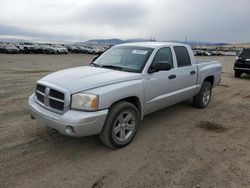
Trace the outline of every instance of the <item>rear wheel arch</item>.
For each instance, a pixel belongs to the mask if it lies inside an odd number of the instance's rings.
[[[198,107],[199,108],[206,108],[208,105],[211,99],[212,93],[212,86],[211,82],[207,81],[204,81],[202,85],[198,94],[197,95],[193,97],[193,102],[194,106]]]
[[[214,84],[214,79],[215,81],[214,76],[208,76],[204,79],[203,84],[205,82],[209,82],[213,87]]]

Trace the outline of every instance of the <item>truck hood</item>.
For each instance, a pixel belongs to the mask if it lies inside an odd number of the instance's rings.
[[[67,69],[50,74],[41,79],[40,81],[51,83],[58,86],[66,89],[73,93],[84,91],[95,88],[103,86],[122,82],[127,81],[139,79],[141,78],[141,74],[137,73],[125,72],[103,68],[94,67],[88,66],[82,66],[84,67],[80,67]]]

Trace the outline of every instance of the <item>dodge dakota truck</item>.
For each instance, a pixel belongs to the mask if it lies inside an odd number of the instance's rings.
[[[85,66],[63,70],[50,74],[37,81],[35,92],[29,97],[28,104],[31,113],[31,117],[36,119],[40,124],[56,130],[62,134],[70,136],[79,137],[98,134],[102,142],[108,146],[114,148],[123,147],[130,143],[136,135],[139,124],[145,115],[158,110],[191,98],[193,99],[194,106],[201,108],[206,108],[211,100],[212,88],[218,85],[221,79],[221,64],[216,61],[198,62],[195,59],[192,50],[189,46],[175,43],[157,42],[147,42],[145,43],[130,43],[118,45],[111,48],[98,57],[93,59],[89,66]]]

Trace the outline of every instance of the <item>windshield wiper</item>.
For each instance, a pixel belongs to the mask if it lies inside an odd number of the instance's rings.
[[[92,66],[104,68],[112,69],[121,71],[132,72],[136,72],[136,71],[121,67],[112,65],[101,65],[94,63],[89,64]]]
[[[118,66],[110,65],[103,65],[100,67],[112,69],[123,71],[124,71],[124,68]]]
[[[103,67],[97,64],[92,62],[92,63],[89,64],[92,66],[99,67]]]

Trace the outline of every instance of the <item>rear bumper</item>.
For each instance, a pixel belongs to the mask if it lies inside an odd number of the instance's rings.
[[[29,97],[28,104],[29,109],[32,115],[37,121],[40,125],[48,127],[55,129],[62,134],[69,136],[77,137],[81,137],[86,136],[99,134],[101,132],[108,113],[108,109],[99,111],[91,112],[86,112],[73,110],[69,110],[63,114],[63,115],[52,112],[44,108],[37,103],[36,103],[35,99],[34,94]],[[69,131],[69,130],[73,130],[74,131]]]

